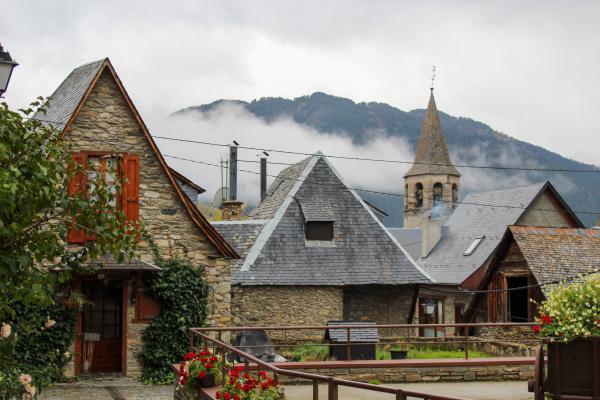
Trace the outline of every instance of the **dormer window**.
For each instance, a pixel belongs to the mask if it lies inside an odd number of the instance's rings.
[[[305,236],[306,240],[321,241],[333,241],[333,221],[307,221],[305,224]]]

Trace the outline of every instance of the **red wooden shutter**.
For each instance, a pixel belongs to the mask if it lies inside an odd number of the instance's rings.
[[[139,288],[138,291],[136,315],[138,321],[143,322],[148,322],[152,320],[157,317],[160,313],[161,307],[160,303],[145,294],[143,288]]]
[[[86,189],[85,186],[86,181],[84,172],[81,172],[71,178],[68,188],[68,194],[71,196],[76,195],[80,193],[84,193]],[[86,236],[85,231],[77,228],[74,224],[71,224],[67,236],[67,243],[84,243]],[[72,156],[75,163],[81,166],[85,167],[86,157],[84,154],[75,154]]]
[[[124,212],[128,221],[137,222],[139,217],[139,156],[135,155],[125,155],[123,161],[123,175],[124,179],[122,184],[123,190],[123,196],[122,203]]]

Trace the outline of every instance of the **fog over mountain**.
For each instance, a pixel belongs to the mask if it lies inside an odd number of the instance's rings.
[[[266,97],[248,102],[236,100],[219,100],[209,104],[189,107],[178,111],[162,122],[159,130],[172,136],[226,143],[236,140],[246,146],[282,149],[309,153],[320,150],[326,154],[411,161],[425,110],[419,109],[406,112],[384,103],[356,103],[351,100],[318,92],[311,95],[290,99]],[[484,123],[467,118],[450,116],[440,111],[440,116],[454,164],[570,170],[600,170],[600,168],[578,162],[496,131]],[[600,173],[546,172],[458,167],[462,174],[463,196],[472,191],[484,191],[550,180],[575,211],[600,211]],[[402,176],[410,164],[366,162],[332,159],[333,164],[353,187],[386,192],[403,193]],[[390,214],[385,224],[398,227],[402,222],[402,197],[362,192],[364,197]],[[211,194],[220,186],[218,168],[211,174],[202,173],[184,161],[168,160],[188,174],[196,175]],[[240,172],[240,193],[251,206],[258,201],[258,177],[253,174]],[[189,146],[190,157],[218,164],[221,152],[225,157],[226,148],[201,146],[193,149]],[[270,162],[297,162],[300,156],[271,153]],[[241,150],[240,158],[249,161],[258,161],[257,151]],[[165,152],[177,148],[178,154],[182,154],[182,145],[160,141],[161,147]],[[595,224],[597,216],[579,212],[579,216],[586,225]],[[259,170],[254,162],[240,163],[240,169]],[[286,165],[271,164],[269,172],[274,175]]]

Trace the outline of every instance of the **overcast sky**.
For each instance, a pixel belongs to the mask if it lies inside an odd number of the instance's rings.
[[[432,64],[437,65],[436,97],[439,108],[452,115],[469,117],[487,123],[494,129],[579,160],[600,165],[600,22],[600,1],[436,1],[269,1],[126,1],[3,1],[0,10],[0,41],[19,63],[6,96],[10,104],[20,107],[38,95],[49,95],[75,66],[108,55],[145,120],[160,127],[156,120],[179,108],[226,98],[249,100],[265,96],[295,97],[319,91],[360,101],[381,101],[404,110],[426,107]]]

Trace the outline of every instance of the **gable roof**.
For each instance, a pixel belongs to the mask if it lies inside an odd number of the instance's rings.
[[[242,242],[252,240],[252,246],[244,253],[245,259],[232,264],[232,283],[246,285],[323,285],[330,286],[380,284],[430,283],[430,279],[414,262],[354,190],[350,189],[323,155],[319,153],[283,171],[273,183],[266,198],[253,215],[271,216],[261,223],[260,230],[249,232],[251,221],[235,222],[214,223],[215,228],[226,237],[238,236]],[[330,242],[306,241],[304,232],[305,210],[310,210],[312,218],[334,220],[334,240]],[[318,205],[322,206],[318,213]]]
[[[177,195],[182,202],[188,214],[196,226],[200,229],[223,257],[238,258],[237,253],[218,233],[193,204],[177,184],[173,175],[148,130],[139,113],[135,107],[108,58],[104,58],[81,66],[73,70],[70,75],[66,78],[50,97],[46,105],[46,113],[38,112],[33,116],[46,124],[54,125],[57,129],[62,129],[63,135],[67,132],[83,106],[102,73],[106,71],[111,75],[127,103],[143,134]]]
[[[461,176],[459,172],[454,166],[451,161],[448,148],[440,121],[439,116],[434,97],[432,88],[428,105],[420,132],[419,139],[417,145],[414,162],[410,169],[405,173],[405,177],[425,174],[448,175]]]
[[[495,250],[509,225],[516,224],[520,218],[551,183],[541,182],[532,185],[498,190],[482,193],[473,193],[466,196],[444,224],[442,238],[429,255],[418,260],[424,270],[440,283],[460,284],[477,269],[484,264]],[[465,252],[474,241],[483,236],[483,239],[470,255],[464,256]]]
[[[536,227],[510,226],[509,230],[527,262],[530,270],[535,277],[538,284],[550,283],[584,274],[588,274],[595,271],[600,271],[600,229],[594,229]],[[552,286],[544,285],[540,287],[545,295]]]

